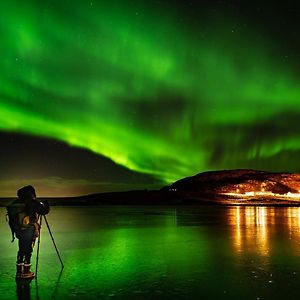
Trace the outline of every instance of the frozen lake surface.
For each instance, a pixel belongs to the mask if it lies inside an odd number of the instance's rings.
[[[96,207],[53,207],[47,218],[51,229],[65,265],[64,271],[60,274],[60,264],[46,226],[42,229],[38,278],[27,285],[17,287],[15,280],[15,259],[18,242],[10,243],[11,238],[8,226],[5,222],[5,209],[0,207],[0,226],[1,240],[0,263],[0,299],[58,299],[224,299],[300,299],[300,208],[244,207],[228,207],[206,206],[191,207],[139,206],[100,206]],[[35,268],[35,249],[33,263]]]

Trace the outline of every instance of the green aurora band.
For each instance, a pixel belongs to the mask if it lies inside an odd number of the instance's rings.
[[[296,167],[291,158],[287,165],[286,155],[300,151],[299,130],[296,121],[300,112],[300,89],[297,80],[297,66],[284,63],[276,49],[276,40],[267,37],[259,26],[241,28],[238,21],[228,14],[218,15],[198,20],[193,26],[188,22],[179,22],[180,12],[173,10],[167,4],[157,7],[137,1],[62,1],[10,1],[0,4],[1,61],[0,86],[0,131],[18,132],[56,139],[77,147],[88,149],[132,170],[149,174],[166,182],[206,170],[247,167],[276,169],[283,166],[291,170]]]

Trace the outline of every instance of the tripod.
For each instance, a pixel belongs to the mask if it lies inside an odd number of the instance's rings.
[[[38,269],[39,251],[40,245],[41,233],[42,219],[44,218],[46,224],[54,246],[59,259],[61,264],[61,270],[63,270],[64,266],[64,265],[61,258],[57,247],[55,242],[51,231],[50,228],[49,224],[45,215],[41,215],[40,218],[40,224],[38,242],[37,248],[36,265],[36,279],[37,277]]]

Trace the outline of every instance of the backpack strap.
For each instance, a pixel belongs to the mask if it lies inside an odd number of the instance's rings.
[[[15,239],[15,234],[13,230],[11,230],[12,236],[11,244],[12,243],[13,243]]]
[[[12,236],[12,240],[10,241],[13,243],[15,239],[15,233],[11,226],[10,227]],[[6,222],[9,223],[8,211],[6,214]]]

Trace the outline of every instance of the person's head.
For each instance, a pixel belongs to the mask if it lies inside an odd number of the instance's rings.
[[[18,198],[25,201],[35,199],[36,197],[36,195],[34,187],[30,185],[26,186],[25,186],[18,190],[17,193]]]

